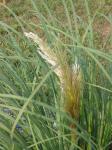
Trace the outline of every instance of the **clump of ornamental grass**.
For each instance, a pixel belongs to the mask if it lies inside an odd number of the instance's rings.
[[[74,65],[70,65],[68,60],[68,56],[66,51],[59,51],[59,55],[51,50],[43,40],[41,39],[35,34],[31,32],[29,33],[26,32],[24,33],[26,37],[31,39],[36,43],[38,44],[39,48],[37,52],[41,55],[42,58],[54,68],[54,72],[58,77],[59,78],[61,91],[64,98],[63,107],[64,111],[68,113],[71,117],[77,121],[79,120],[80,106],[80,100],[81,82],[81,72],[80,67],[76,62]],[[71,140],[75,141],[76,139],[76,135],[73,131],[71,134]],[[71,129],[75,129],[76,131],[76,127],[75,124],[70,124]]]

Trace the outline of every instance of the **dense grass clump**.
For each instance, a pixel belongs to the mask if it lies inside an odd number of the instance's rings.
[[[71,0],[58,0],[54,2],[51,0],[47,1],[43,0],[39,2],[35,0],[21,1],[10,2],[0,6],[2,17],[0,17],[0,99],[0,150],[73,150],[112,150],[112,62],[111,41],[112,43],[111,31],[112,21],[110,11],[110,5],[111,1],[104,1],[93,3],[87,0],[81,0],[77,1]],[[24,33],[32,32],[38,39],[29,38],[24,35]],[[106,6],[109,8],[107,12]],[[104,27],[102,24],[103,21]]]

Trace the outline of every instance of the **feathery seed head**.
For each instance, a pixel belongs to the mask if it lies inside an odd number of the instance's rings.
[[[41,39],[35,34],[31,32],[30,33],[24,32],[25,36],[31,39],[36,43],[38,44],[40,49],[38,50],[37,51],[43,59],[53,67],[57,66],[54,71],[55,73],[59,78],[60,82],[60,86],[62,90],[64,96],[65,102],[64,100],[65,105],[65,109],[74,119],[74,116],[77,120],[79,116],[79,106],[80,100],[79,102],[80,96],[80,90],[81,74],[80,67],[76,60],[76,62],[72,67],[69,65],[66,51],[61,52],[60,51],[58,56],[48,48],[44,41]]]

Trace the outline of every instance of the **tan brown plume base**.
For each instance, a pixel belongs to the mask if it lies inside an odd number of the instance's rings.
[[[0,0],[0,4],[6,4],[6,1],[4,0]]]

